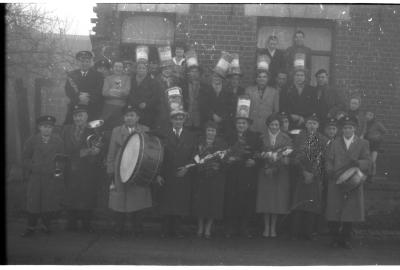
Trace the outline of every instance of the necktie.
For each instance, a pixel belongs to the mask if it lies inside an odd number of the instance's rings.
[[[179,136],[179,132],[180,130],[179,129],[175,129],[175,134],[177,138],[181,137]]]

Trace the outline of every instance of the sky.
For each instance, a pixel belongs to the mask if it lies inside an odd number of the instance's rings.
[[[90,18],[96,18],[96,13],[93,12],[93,8],[96,4],[96,1],[82,1],[77,2],[73,1],[57,1],[37,3],[37,5],[50,12],[61,19],[66,19],[70,24],[66,32],[67,34],[78,35],[89,35],[89,31],[96,25],[90,22]]]

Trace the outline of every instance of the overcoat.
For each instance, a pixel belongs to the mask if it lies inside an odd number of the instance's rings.
[[[225,216],[230,217],[249,217],[255,213],[256,199],[256,193],[257,169],[255,166],[251,167],[246,167],[245,164],[248,159],[254,158],[255,152],[261,149],[262,143],[261,138],[259,133],[248,130],[243,136],[244,137],[240,139],[237,132],[232,132],[227,138],[228,147],[232,149],[236,149],[232,155],[238,156],[238,160],[227,166],[227,176],[225,186]],[[246,152],[241,151],[245,148]]]
[[[284,164],[281,159],[273,163],[267,160],[264,160],[258,174],[257,199],[256,212],[261,213],[286,214],[290,211],[290,187],[289,170],[288,165]],[[263,147],[262,151],[266,152],[271,151],[276,151],[283,148],[292,146],[292,142],[289,136],[280,131],[276,138],[275,146],[271,144],[269,133],[268,133],[263,136]]]
[[[353,141],[350,145],[349,149],[347,150],[343,137],[340,136],[333,141],[327,152],[326,163],[326,169],[329,176],[328,181],[326,217],[327,221],[334,221],[353,222],[364,221],[365,217],[364,208],[364,187],[362,185],[345,196],[345,194],[337,184],[335,174],[344,167],[353,164],[357,164],[364,173],[367,173],[370,168],[371,164],[368,141],[359,138],[355,136]]]
[[[311,212],[318,214],[322,213],[322,196],[323,180],[322,175],[324,164],[324,158],[327,142],[327,138],[319,133],[316,133],[314,138],[309,144],[309,135],[304,129],[297,137],[295,140],[295,151],[293,154],[297,167],[295,175],[295,185],[292,204],[292,210],[299,210]],[[303,175],[303,171],[307,171],[314,174],[314,176],[311,183],[307,184]]]
[[[64,141],[65,149],[66,154],[69,156],[68,162],[66,166],[66,203],[68,208],[82,210],[91,210],[96,207],[96,203],[98,190],[101,184],[101,180],[97,177],[97,173],[102,163],[102,154],[81,156],[81,150],[85,151],[88,148],[86,139],[92,132],[88,127],[84,128],[80,136],[75,135],[76,131],[76,125],[65,125],[62,133],[62,137]]]
[[[218,158],[215,158],[200,165],[196,168],[195,175],[195,179],[193,187],[193,215],[197,217],[214,218],[219,219],[223,217],[224,195],[224,190],[226,174],[225,173],[225,167],[222,160]],[[213,154],[217,151],[226,150],[227,146],[223,139],[217,138],[212,145],[208,146],[206,145],[205,138],[202,138],[197,149],[197,153],[201,158],[209,154]]]
[[[103,75],[92,68],[90,68],[85,76],[82,74],[80,69],[74,70],[68,74],[69,76],[75,84],[80,92],[85,92],[89,94],[88,113],[89,117],[89,121],[93,120],[98,119],[101,113],[103,106],[103,98],[102,91],[104,80]],[[72,116],[73,106],[79,103],[79,95],[72,86],[69,80],[67,80],[65,86],[65,92],[70,101],[66,117],[65,124],[72,124],[73,120]]]
[[[305,118],[306,117],[311,115],[316,112],[317,108],[317,100],[315,92],[315,88],[309,85],[305,85],[303,90],[300,96],[297,89],[293,84],[288,90],[286,97],[287,101],[286,103],[288,115],[293,114],[299,115]],[[292,128],[300,128],[299,126],[295,126]]]
[[[28,178],[27,189],[27,211],[30,213],[39,213],[56,211],[61,209],[61,205],[64,185],[63,178],[58,178],[54,177],[55,167],[55,163],[54,159],[56,154],[64,154],[64,147],[62,139],[57,134],[52,134],[48,142],[44,143],[39,133],[28,138],[25,144],[22,156],[25,174]]]
[[[122,183],[119,176],[119,170],[118,166],[122,152],[122,148],[130,134],[128,128],[124,125],[113,128],[107,159],[107,174],[114,173],[114,179],[115,189],[109,191],[109,208],[115,211],[122,212],[132,212],[151,207],[152,205],[152,199],[150,186],[143,186],[130,183]],[[139,125],[135,128],[135,132],[145,132],[149,130],[147,126]]]
[[[155,128],[155,121],[158,113],[160,100],[161,95],[159,95],[156,83],[148,73],[141,83],[137,83],[136,76],[132,76],[131,83],[131,89],[129,99],[130,104],[134,105],[135,107],[139,108],[139,104],[144,103],[146,104],[145,108],[140,110],[140,118],[139,122],[144,125],[151,129]]]
[[[261,96],[256,85],[252,86],[246,87],[245,93],[249,96],[251,101],[250,110],[250,118],[254,121],[250,127],[251,130],[264,134],[266,133],[266,127],[265,122],[268,116],[272,115],[271,114],[279,112],[279,94],[276,89],[269,86],[266,87],[264,92]]]
[[[171,125],[167,129],[160,131],[156,131],[160,134],[164,147],[164,160],[162,165],[160,174],[164,178],[165,182],[159,192],[159,209],[161,215],[176,215],[185,216],[190,215],[191,205],[191,195],[193,174],[190,169],[183,177],[179,177],[176,175],[178,168],[193,162],[193,158],[195,154],[197,143],[197,139],[194,133],[184,127],[179,138],[175,134]]]

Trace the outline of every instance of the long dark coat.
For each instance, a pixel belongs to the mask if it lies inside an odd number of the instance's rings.
[[[193,215],[197,217],[214,218],[219,219],[223,217],[224,195],[225,178],[226,180],[225,169],[222,160],[217,158],[209,161],[197,167],[195,181],[193,187]],[[227,147],[226,143],[221,139],[217,138],[212,146],[207,146],[204,137],[198,146],[198,150],[197,153],[201,158],[209,154],[215,153],[217,151],[226,149]]]
[[[193,162],[193,158],[195,154],[197,144],[197,140],[195,134],[184,127],[179,138],[179,140],[174,133],[171,124],[169,128],[157,133],[164,135],[161,137],[164,147],[164,159],[160,173],[165,181],[164,185],[160,188],[159,197],[159,209],[161,215],[175,215],[186,216],[190,215],[191,205],[191,195],[193,174],[191,170],[186,173],[184,177],[177,177],[176,175],[178,168]]]
[[[104,101],[103,98],[102,91],[104,80],[103,75],[99,72],[93,69],[89,69],[85,77],[82,76],[80,68],[72,71],[69,75],[72,79],[76,85],[80,92],[85,92],[89,93],[88,113],[89,117],[88,121],[98,119],[101,113],[103,106]],[[73,106],[79,103],[79,96],[71,85],[68,79],[65,85],[65,92],[70,101],[67,112],[66,119],[64,124],[73,124],[72,113]]]
[[[65,145],[66,153],[69,157],[69,162],[67,163],[66,176],[66,203],[68,208],[82,210],[90,210],[96,207],[97,192],[101,183],[99,178],[97,177],[97,172],[102,165],[101,160],[101,152],[97,155],[90,155],[82,157],[80,155],[80,151],[87,148],[86,137],[92,133],[88,128],[85,128],[78,140],[75,136],[75,125],[66,125],[62,131],[62,135]]]
[[[155,123],[156,119],[159,109],[160,97],[162,96],[159,95],[156,82],[152,79],[150,75],[147,75],[139,85],[136,79],[136,76],[132,76],[131,83],[131,88],[129,98],[129,103],[139,108],[139,104],[144,103],[146,104],[145,108],[140,110],[140,118],[139,122],[144,125],[151,129],[155,128]]]
[[[255,213],[257,172],[257,167],[246,167],[245,164],[247,160],[253,157],[253,153],[261,149],[262,145],[261,136],[258,132],[248,131],[244,134],[243,142],[239,140],[237,131],[231,134],[230,133],[227,139],[228,147],[245,146],[249,153],[238,153],[239,160],[231,164],[227,168],[227,177],[225,185],[225,216],[230,217],[249,217]],[[240,150],[243,147],[239,147]]]
[[[329,221],[334,221],[353,222],[364,221],[365,217],[364,204],[364,189],[363,185],[354,190],[345,199],[345,194],[336,183],[335,173],[344,167],[356,161],[363,172],[367,173],[370,168],[371,164],[368,141],[355,137],[348,150],[347,149],[343,137],[341,136],[331,143],[331,146],[329,147],[326,159],[326,169],[329,176],[328,183],[327,198],[326,219]]]
[[[306,141],[309,135],[306,131],[302,131],[297,137],[295,141],[295,152],[293,153],[297,166],[294,192],[292,206],[292,210],[299,210],[311,212],[318,214],[322,213],[322,196],[323,180],[322,175],[324,164],[324,159],[327,142],[327,138],[317,132],[316,139],[310,147]],[[314,174],[312,183],[306,185],[303,173],[304,170]],[[311,155],[315,157],[314,154],[320,153],[319,158],[309,158],[308,154],[311,147]]]
[[[257,197],[257,203],[256,208],[257,212],[262,213],[287,214],[290,209],[290,190],[289,167],[280,160],[273,163],[273,164],[267,160],[265,160],[262,167],[259,170],[258,176]],[[281,132],[277,135],[275,145],[271,145],[269,133],[266,134],[263,138],[263,151],[267,152],[270,151],[277,151],[277,150],[285,147],[292,146],[292,142],[290,138],[287,134]]]
[[[341,101],[339,96],[336,91],[336,89],[334,89],[328,86],[323,86],[325,87],[317,87],[315,88],[316,94],[317,110],[316,111],[318,115],[319,119],[324,120],[328,118],[328,113],[330,117],[335,117],[338,111],[343,110],[344,110],[344,105]]]
[[[287,95],[286,109],[288,114],[296,114],[301,116],[305,118],[306,117],[316,112],[317,108],[317,101],[315,92],[315,88],[309,85],[305,85],[305,86],[300,96],[296,88],[293,84],[288,90]],[[300,128],[297,126],[293,126],[293,128]]]
[[[63,178],[54,178],[55,167],[55,163],[54,159],[56,154],[64,154],[64,147],[62,139],[58,135],[54,134],[52,135],[47,143],[43,142],[40,133],[29,137],[25,144],[22,156],[25,174],[28,178],[27,191],[27,211],[30,213],[40,213],[57,211],[61,209],[62,194],[64,185]]]

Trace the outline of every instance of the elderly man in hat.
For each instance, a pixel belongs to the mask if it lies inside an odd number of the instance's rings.
[[[258,58],[256,80],[256,85],[250,86],[246,88],[245,93],[250,97],[251,101],[251,110],[250,117],[253,121],[251,128],[251,130],[261,133],[266,133],[265,125],[265,121],[271,114],[279,112],[279,95],[278,91],[274,88],[267,86],[270,78],[269,66],[268,60],[261,56]]]
[[[351,240],[352,226],[352,222],[361,222],[365,220],[364,205],[364,190],[362,182],[355,185],[350,189],[345,185],[349,183],[345,183],[340,185],[336,183],[338,179],[348,168],[357,168],[365,174],[370,169],[371,163],[370,153],[368,141],[358,137],[355,133],[358,124],[356,118],[347,116],[341,119],[341,130],[343,135],[334,140],[328,150],[326,158],[326,170],[328,175],[327,200],[327,204],[325,216],[329,224],[332,239],[331,246],[336,247],[340,246],[350,249],[352,248]],[[346,182],[350,182],[355,179],[348,178]]]
[[[104,79],[102,74],[91,67],[93,55],[90,51],[81,51],[76,54],[76,58],[79,64],[79,68],[68,73],[65,88],[65,92],[70,101],[64,125],[65,124],[73,124],[72,114],[73,108],[76,105],[84,105],[88,106],[88,110],[89,120],[97,119],[100,116],[103,104],[102,88]]]
[[[100,184],[96,174],[101,165],[101,150],[100,145],[90,143],[87,138],[93,134],[93,130],[88,127],[88,107],[84,105],[75,105],[73,109],[73,119],[74,123],[70,125],[65,125],[62,132],[62,136],[65,145],[66,153],[69,157],[69,161],[67,165],[66,172],[67,210],[68,217],[67,230],[77,230],[77,222],[81,219],[83,230],[89,232],[93,231],[91,224],[92,214],[93,210],[96,206],[97,196],[97,192]]]
[[[260,150],[262,146],[261,134],[248,129],[253,121],[249,118],[250,105],[251,106],[249,98],[245,97],[239,97],[237,108],[235,123],[235,130],[228,134],[226,141],[231,150],[229,154],[226,158],[228,163],[227,172],[227,176],[225,184],[225,220],[226,222],[225,235],[228,239],[234,234],[238,233],[249,238],[253,236],[249,228],[249,219],[255,214],[256,200],[257,170],[255,169],[256,163],[254,156],[256,152]]]
[[[314,240],[313,230],[317,221],[317,217],[322,213],[322,178],[324,165],[323,163],[327,140],[323,135],[318,132],[320,122],[316,113],[314,113],[306,118],[305,125],[306,129],[301,132],[295,139],[295,145],[294,160],[297,166],[296,181],[294,191],[292,204],[293,218],[291,233],[293,238],[303,237],[308,240]]]
[[[290,115],[293,126],[291,126],[295,129],[300,129],[304,127],[305,122],[305,118],[309,116],[316,111],[317,107],[317,102],[316,98],[315,89],[306,82],[306,79],[308,72],[303,66],[299,66],[294,69],[293,74],[293,83],[289,88],[287,94],[287,111]]]
[[[124,124],[113,129],[107,157],[107,172],[112,183],[113,187],[110,188],[109,197],[109,207],[114,213],[114,218],[115,224],[114,231],[117,237],[121,237],[123,234],[125,220],[127,215],[131,218],[133,230],[135,234],[140,234],[142,231],[141,215],[140,210],[148,208],[152,206],[152,199],[150,187],[131,184],[125,184],[121,182],[118,172],[119,157],[121,156],[122,147],[130,134],[148,132],[149,128],[143,125],[139,124],[140,114],[140,109],[129,104],[124,108],[123,112]]]
[[[162,224],[162,230],[161,237],[174,236],[180,238],[184,237],[180,218],[191,215],[191,205],[192,177],[191,173],[185,165],[192,163],[196,151],[197,141],[197,136],[184,125],[187,114],[181,108],[176,109],[172,109],[170,113],[170,125],[163,130],[160,130],[159,133],[164,145],[164,161],[161,168],[160,176],[157,177],[157,181],[160,186],[159,210],[163,219]]]
[[[58,176],[55,174],[57,167],[57,162],[64,162],[58,158],[64,155],[64,147],[62,139],[58,135],[53,133],[53,129],[56,121],[54,117],[46,115],[38,118],[36,122],[39,132],[33,136],[29,137],[25,143],[22,155],[24,170],[24,174],[28,181],[27,188],[27,199],[28,225],[26,231],[20,236],[28,237],[34,234],[39,218],[42,220],[44,233],[50,233],[50,223],[52,215],[57,211],[61,210],[61,201],[63,189],[63,179],[62,175]]]

